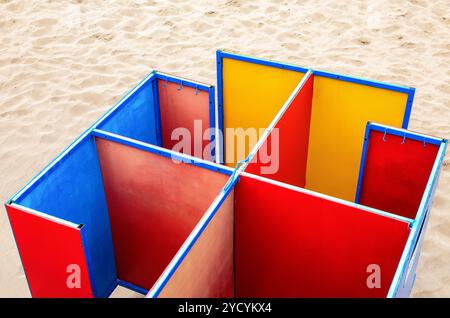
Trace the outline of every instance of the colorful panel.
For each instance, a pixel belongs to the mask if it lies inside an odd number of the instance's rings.
[[[425,190],[431,171],[436,160],[439,145],[431,144],[427,142],[390,134],[384,134],[384,132],[371,130],[368,137],[360,192],[359,203],[365,205],[413,219],[415,218]]]
[[[115,283],[117,278],[114,257],[112,240],[107,208],[101,173],[94,139],[91,135],[87,134],[70,147],[64,154],[49,166],[44,174],[30,184],[14,201],[18,204],[76,224],[85,224],[87,258],[91,259],[90,268],[93,274],[92,287],[96,297],[108,297],[111,288]]]
[[[235,193],[231,192],[216,213],[204,231],[198,239],[161,292],[158,297],[163,298],[228,298],[234,296],[234,240],[233,236],[234,222],[233,218],[234,212],[233,206]]]
[[[155,80],[153,76],[150,76],[133,91],[118,103],[117,107],[99,123],[98,128],[109,132],[148,143],[158,145],[158,140],[157,130],[159,123],[158,115],[156,107],[154,87],[152,83]]]
[[[187,86],[181,86],[180,84],[159,79],[158,81],[159,103],[161,118],[162,139],[163,147],[205,159],[211,159],[211,147],[207,147],[211,140],[211,132],[210,127],[214,125],[210,121],[210,99],[209,92],[191,87]],[[207,155],[204,156],[204,149]],[[182,139],[188,137],[188,140]]]
[[[409,233],[408,223],[315,196],[282,186],[257,179],[243,174],[235,188],[235,253],[236,275],[236,297],[386,297]],[[372,282],[373,266],[378,266],[380,275]]]
[[[275,180],[301,187],[305,187],[306,170],[309,136],[311,109],[314,77],[310,76],[303,85],[262,146],[255,156],[255,161],[249,164],[245,171]]]
[[[311,128],[309,138],[308,158],[306,178],[306,188],[329,195],[351,201],[355,198],[359,170],[360,158],[363,145],[365,126],[369,120],[396,127],[401,127],[404,120],[408,98],[408,93],[400,92],[316,75],[314,81],[314,94],[312,107]]]
[[[218,194],[227,181],[229,176],[190,164],[177,162],[169,158],[107,140],[96,138],[111,224],[118,274],[118,278],[145,289],[150,289]]]
[[[255,139],[259,139],[260,129],[263,131],[267,128],[288,98],[303,77],[304,73],[271,66],[263,65],[264,61],[258,62],[245,61],[224,57],[220,63],[222,75],[222,104],[218,106],[223,108],[224,135],[225,155],[224,160],[227,165],[234,167],[237,161],[245,159],[250,151],[256,143]],[[238,144],[238,140],[232,131],[227,133],[228,128],[240,128],[244,130],[242,137],[248,128],[254,130],[256,138],[249,137],[243,142],[241,148]]]
[[[12,206],[6,205],[8,216],[12,227],[30,289],[32,297],[43,298],[68,298],[93,297],[81,232],[85,229],[75,226],[68,226]]]

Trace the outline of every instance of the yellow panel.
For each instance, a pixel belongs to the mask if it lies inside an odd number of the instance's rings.
[[[314,80],[314,91],[307,165],[306,188],[350,201],[354,201],[356,190],[365,129],[367,121],[371,121],[397,127],[401,127],[405,111],[407,99],[407,94],[323,77],[316,76]]]
[[[243,128],[245,132],[249,128],[255,128],[258,132],[255,139],[259,139],[261,133],[260,128],[267,128],[305,74],[302,73],[248,62],[246,62],[225,58],[223,60],[223,98],[225,155],[224,159],[227,165],[234,167],[237,161],[245,159],[249,152],[256,142],[251,138],[247,138],[245,144],[245,152],[242,151],[240,157],[237,148],[237,138],[227,138],[226,133],[226,128]]]

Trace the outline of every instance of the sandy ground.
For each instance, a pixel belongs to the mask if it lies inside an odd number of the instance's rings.
[[[417,88],[410,126],[412,130],[450,138],[450,3],[446,0],[316,1],[243,1],[237,0],[197,1],[139,1],[127,3],[116,1],[0,1],[0,199],[4,201],[22,186],[126,92],[153,69],[215,84],[215,50],[219,48],[255,56],[285,61],[301,65],[378,80],[410,85]],[[448,156],[445,161],[419,266],[413,296],[450,296],[450,172]],[[28,297],[29,293],[6,216],[3,210],[0,214],[0,297]]]

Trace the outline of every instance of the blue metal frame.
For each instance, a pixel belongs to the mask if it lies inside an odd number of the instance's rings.
[[[164,81],[175,83],[180,85],[189,87],[193,88],[197,88],[204,91],[209,91],[211,87],[214,87],[211,85],[202,83],[175,76],[164,73],[157,71],[154,72],[156,78],[161,80]]]
[[[371,121],[367,122],[365,132],[363,146],[359,172],[357,186],[355,198],[355,203],[359,204],[360,198],[360,194],[365,163],[370,134],[370,122]]]
[[[132,139],[97,129],[94,129],[92,132],[93,136],[104,139],[109,140],[138,149],[165,157],[185,163],[191,164],[200,167],[227,175],[232,175],[234,170],[228,167],[213,163],[212,162],[195,157],[183,154],[150,144],[142,142]]]
[[[243,55],[225,52],[226,51],[217,50],[216,56],[218,60],[222,63],[222,58],[227,58],[245,62],[268,66],[282,69],[294,71],[302,73],[305,73],[310,69],[298,66],[292,64],[279,62],[270,60],[251,57]]]
[[[402,128],[407,129],[408,127],[411,114],[412,106],[415,94],[415,88],[410,88],[408,94],[406,108],[404,117],[402,125]]]
[[[215,162],[216,160],[217,155],[216,138],[216,125],[215,98],[215,87],[211,86],[209,90],[209,107],[210,111],[209,113],[210,127],[211,131],[210,134],[210,138],[211,146],[212,146],[210,155],[211,157],[211,161]]]
[[[441,138],[425,135],[420,133],[413,132],[408,130],[392,127],[385,125],[369,122],[368,127],[371,130],[393,135],[417,141],[425,142],[427,144],[439,145],[443,142],[446,140]]]
[[[157,145],[162,147],[163,143],[162,136],[162,130],[161,117],[159,99],[158,83],[157,78],[156,76],[152,78],[153,99],[154,101],[154,108],[156,123],[157,144]]]
[[[223,83],[222,79],[223,71],[223,66],[222,51],[216,51],[217,76],[217,97],[218,101],[217,105],[218,113],[218,125],[219,141],[218,139],[219,147],[219,163],[224,164],[224,145],[223,141],[224,137],[223,116]]]
[[[314,74],[317,76],[319,76],[339,80],[372,87],[384,89],[404,93],[410,93],[411,90],[414,90],[414,88],[402,85],[393,84],[372,80],[346,75],[330,72],[318,70],[313,70]]]

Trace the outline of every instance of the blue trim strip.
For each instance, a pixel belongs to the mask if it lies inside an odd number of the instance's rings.
[[[355,199],[355,203],[359,204],[360,199],[360,195],[363,177],[363,176],[365,165],[367,150],[369,145],[370,131],[370,122],[367,122],[365,132],[362,154],[360,164],[359,174],[358,178],[357,189]]]
[[[174,76],[164,73],[156,71],[154,73],[156,78],[161,80],[170,82],[193,88],[197,88],[204,91],[209,91],[211,87],[213,87],[214,86],[210,85],[193,81],[186,79]]]
[[[210,155],[211,157],[211,161],[215,163],[217,155],[217,150],[215,145],[216,139],[216,130],[215,132],[216,127],[216,123],[215,102],[215,87],[211,86],[209,90],[209,108],[210,132],[210,139],[211,151]]]
[[[159,283],[155,290],[151,290],[149,297],[153,298],[157,298],[170,279],[176,271],[180,265],[206,228],[231,191],[233,189],[239,178],[238,174],[234,179],[230,179],[230,184],[225,191],[225,188],[220,195],[216,199],[220,199],[214,203],[213,202],[212,210],[200,226],[199,230],[190,241],[186,240],[187,245],[180,256],[176,255],[174,259],[176,258],[175,263],[170,269],[166,276],[161,283]]]
[[[367,129],[376,131],[381,132],[386,132],[387,135],[393,135],[417,141],[424,142],[428,144],[439,145],[443,142],[445,142],[445,139],[429,136],[422,134],[413,132],[403,129],[401,129],[385,125],[369,122],[367,128]]]
[[[211,162],[187,155],[176,152],[170,150],[146,143],[111,133],[102,130],[94,129],[92,133],[95,137],[113,141],[128,146],[155,154],[185,163],[191,164],[200,167],[227,175],[232,175],[233,170],[227,167],[216,164]]]
[[[314,75],[324,77],[341,80],[354,83],[359,84],[401,92],[411,94],[414,90],[414,88],[402,85],[392,84],[371,80],[345,75],[324,71],[312,69]],[[296,66],[291,64],[287,64],[245,56],[242,55],[225,52],[219,50],[217,53],[217,57],[223,58],[227,58],[274,67],[305,73],[308,71],[308,68]],[[408,97],[413,97],[413,93],[412,95]],[[412,98],[411,101],[412,104]]]
[[[162,147],[163,143],[162,136],[162,129],[161,118],[160,107],[159,98],[158,83],[157,78],[156,76],[152,78],[152,87],[153,93],[154,107],[155,117],[156,127],[157,145]]]
[[[415,92],[415,88],[410,88],[409,92],[408,93],[407,101],[404,118],[403,120],[402,127],[403,129],[407,129],[409,124],[412,109],[412,105],[414,100]]]
[[[223,58],[227,58],[240,61],[252,63],[267,66],[288,70],[294,71],[302,73],[306,73],[308,70],[308,68],[297,66],[290,64],[284,63],[263,59],[256,58],[237,54],[230,53],[218,50],[216,54],[217,58],[222,60]]]
[[[430,202],[434,188],[436,187],[439,174],[443,161],[448,142],[447,140],[442,140],[439,149],[438,154],[431,173],[423,196],[415,220],[412,225],[410,234],[407,241],[392,282],[387,297],[390,298],[395,297],[398,291],[400,283],[414,252],[414,247],[419,237],[421,227],[426,216],[426,213],[430,207]]]
[[[223,63],[222,54],[219,50],[216,53],[217,78],[217,85],[218,115],[218,119],[219,141],[218,139],[219,147],[219,163],[224,165],[224,146],[223,142],[224,136],[224,128],[223,99]]]
[[[389,90],[404,93],[409,93],[412,88],[406,86],[382,82],[345,75],[325,71],[317,70],[313,70],[314,75],[317,76],[340,80],[353,83],[358,84],[374,87]]]
[[[131,290],[140,294],[145,295],[148,293],[148,290],[146,289],[131,283],[118,279],[117,281],[117,285],[118,285]]]

